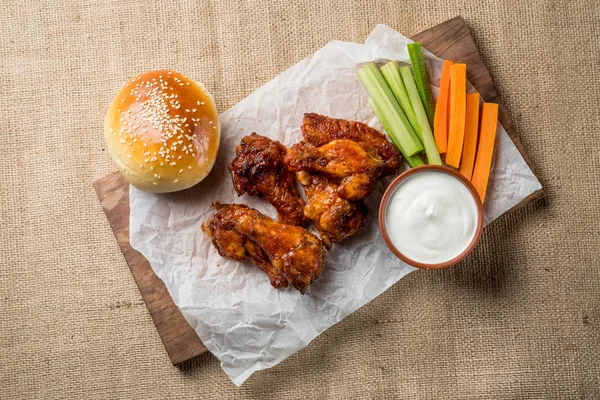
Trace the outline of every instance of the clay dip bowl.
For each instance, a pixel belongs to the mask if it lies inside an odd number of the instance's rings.
[[[394,254],[405,263],[418,268],[433,270],[446,268],[454,265],[462,261],[470,254],[477,244],[482,234],[484,218],[483,205],[473,185],[464,177],[455,170],[445,166],[429,165],[412,168],[406,171],[394,179],[385,192],[381,200],[378,217],[380,229],[385,243]],[[476,221],[475,232],[469,244],[460,254],[453,258],[440,263],[428,264],[410,259],[397,248],[391,240],[386,227],[386,216],[388,209],[388,204],[396,188],[404,182],[408,178],[425,171],[439,171],[451,175],[464,185],[472,196],[475,202],[477,216]]]

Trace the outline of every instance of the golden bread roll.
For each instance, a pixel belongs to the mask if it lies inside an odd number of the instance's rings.
[[[218,115],[213,97],[202,85],[174,71],[158,70],[146,72],[133,78],[126,83],[114,99],[106,114],[105,125],[105,137],[109,152],[125,178],[135,187],[145,191],[161,193],[179,191],[195,185],[207,176],[213,166],[217,156],[220,138],[220,127]]]

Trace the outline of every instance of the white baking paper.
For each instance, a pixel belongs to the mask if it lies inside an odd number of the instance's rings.
[[[392,176],[382,180],[366,202],[369,212],[363,229],[328,252],[326,265],[319,279],[312,284],[304,296],[294,289],[278,290],[271,287],[267,276],[249,261],[241,263],[221,257],[201,229],[201,224],[215,212],[210,203],[244,203],[276,218],[276,211],[263,199],[236,195],[226,166],[234,156],[236,146],[244,136],[254,132],[276,139],[289,146],[301,140],[300,126],[304,112],[315,112],[333,117],[362,121],[381,129],[367,103],[367,96],[356,76],[357,69],[366,62],[394,60],[409,62],[406,45],[412,41],[384,25],[378,25],[364,44],[333,41],[310,57],[291,67],[221,115],[222,141],[217,162],[208,178],[190,190],[171,194],[152,194],[130,188],[130,244],[147,258],[156,274],[163,280],[175,303],[211,353],[219,359],[224,370],[236,385],[242,384],[253,372],[274,366],[308,344],[319,334],[373,299],[414,269],[397,259],[384,244],[378,228],[377,216],[380,199]],[[502,127],[499,127],[491,181],[485,208],[486,222],[490,222],[541,187]],[[427,53],[434,85],[438,84],[442,61]]]

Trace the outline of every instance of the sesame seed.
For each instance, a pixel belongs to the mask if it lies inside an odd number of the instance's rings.
[[[172,182],[177,183],[179,181],[176,179]]]
[[[209,125],[210,123],[212,126],[213,122],[214,121],[209,121]]]
[[[179,173],[183,173],[184,171],[185,170],[181,169],[180,168]]]
[[[153,171],[154,169],[154,167],[152,166],[150,166],[150,170]]]
[[[157,182],[153,182],[153,185],[157,186],[158,185]]]
[[[190,170],[192,169],[192,166],[189,166],[187,167],[189,171]]]
[[[205,105],[205,103],[204,102],[200,102],[200,105]]]

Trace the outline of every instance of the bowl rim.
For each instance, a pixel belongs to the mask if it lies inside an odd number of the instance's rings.
[[[433,270],[448,268],[462,261],[473,251],[480,239],[483,231],[484,216],[483,205],[475,188],[465,177],[455,170],[446,166],[434,165],[426,165],[409,169],[398,176],[392,181],[385,191],[380,204],[378,216],[379,227],[384,241],[389,249],[400,259],[407,264],[419,268]],[[389,200],[396,187],[410,176],[424,171],[437,171],[446,173],[456,178],[465,185],[473,197],[475,201],[477,212],[477,225],[473,238],[467,247],[457,256],[441,263],[429,264],[415,261],[406,256],[395,247],[388,234],[385,224],[385,217]]]

